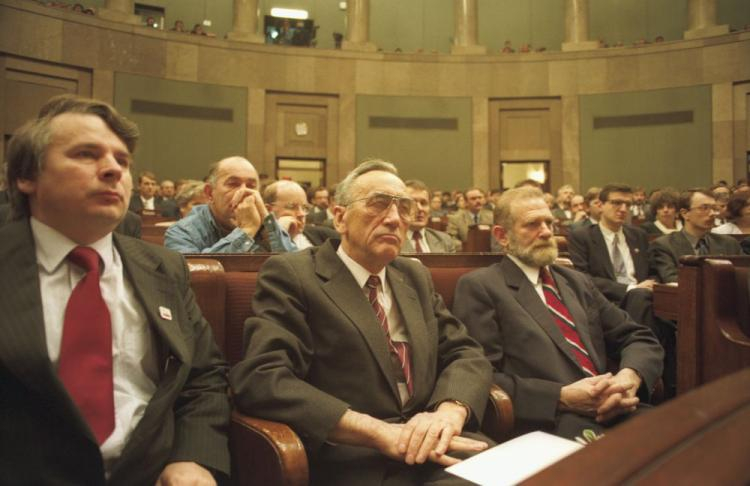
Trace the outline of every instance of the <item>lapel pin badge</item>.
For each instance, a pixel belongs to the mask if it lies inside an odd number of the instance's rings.
[[[170,309],[166,307],[162,306],[159,306],[159,313],[161,318],[167,320],[171,321],[172,319],[172,314]]]

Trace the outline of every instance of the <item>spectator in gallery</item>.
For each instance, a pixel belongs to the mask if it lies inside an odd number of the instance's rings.
[[[190,33],[193,35],[199,35],[206,36],[207,34],[200,23],[196,23]]]
[[[185,33],[186,31],[183,21],[179,19],[175,21],[173,26],[170,30],[174,32],[176,32]]]
[[[719,226],[712,229],[712,233],[723,234],[750,234],[750,192],[740,191],[732,195],[729,199],[726,206],[727,222]]]

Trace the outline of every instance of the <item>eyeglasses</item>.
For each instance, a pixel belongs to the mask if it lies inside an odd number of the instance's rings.
[[[701,212],[715,211],[718,212],[720,211],[720,207],[718,206],[708,204],[704,204],[699,206],[691,207],[690,210],[695,210]]]
[[[392,195],[385,193],[373,193],[367,197],[351,201],[346,205],[349,206],[357,202],[365,201],[365,207],[368,212],[373,215],[378,215],[388,210],[395,201],[398,212],[401,219],[405,221],[411,220],[413,212],[415,208],[415,203],[413,199],[408,197]]]
[[[606,202],[618,208],[624,205],[628,210],[633,205],[632,201],[622,200],[608,200]]]
[[[301,212],[307,215],[311,210],[311,206],[307,204],[289,203],[281,205],[282,208],[290,211],[297,212]]]

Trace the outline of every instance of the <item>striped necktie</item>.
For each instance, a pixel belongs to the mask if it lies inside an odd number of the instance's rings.
[[[596,369],[579,336],[576,326],[568,309],[561,300],[558,290],[552,277],[548,269],[545,267],[540,270],[540,277],[547,306],[550,311],[555,322],[561,331],[565,339],[571,347],[574,355],[585,373],[591,376],[597,375]]]
[[[380,278],[375,275],[371,275],[368,279],[365,285],[369,290],[369,300],[384,333],[387,341],[390,352],[396,356],[401,366],[409,394],[409,396],[413,396],[413,385],[409,344],[405,342],[391,340],[387,317],[385,311],[377,299],[377,292],[380,285]]]

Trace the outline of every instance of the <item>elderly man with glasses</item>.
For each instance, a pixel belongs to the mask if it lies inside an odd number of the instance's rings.
[[[338,239],[339,235],[334,229],[323,226],[306,226],[306,217],[311,210],[311,206],[307,202],[306,194],[304,190],[298,183],[287,180],[280,180],[271,184],[264,190],[263,197],[269,213],[273,214],[281,228],[287,231],[298,250],[302,250],[314,246],[318,246],[330,238]]]
[[[392,163],[372,159],[355,168],[337,187],[334,224],[341,236],[341,243],[330,240],[319,247],[272,257],[262,267],[252,306],[257,315],[246,322],[246,355],[231,373],[235,405],[245,413],[289,424],[302,437],[310,463],[312,484],[337,485],[364,484],[462,484],[442,468],[488,446],[486,437],[465,432],[479,427],[491,382],[490,366],[478,344],[468,336],[465,326],[449,312],[435,291],[428,270],[416,260],[398,256],[415,207]]]
[[[741,248],[738,242],[730,236],[711,233],[718,211],[715,198],[711,192],[705,189],[697,189],[684,192],[680,195],[678,206],[680,216],[683,221],[683,230],[660,237],[652,242],[649,249],[649,260],[651,268],[656,274],[660,282],[666,283],[677,282],[678,276],[679,257],[685,255],[734,255],[741,254]]]

